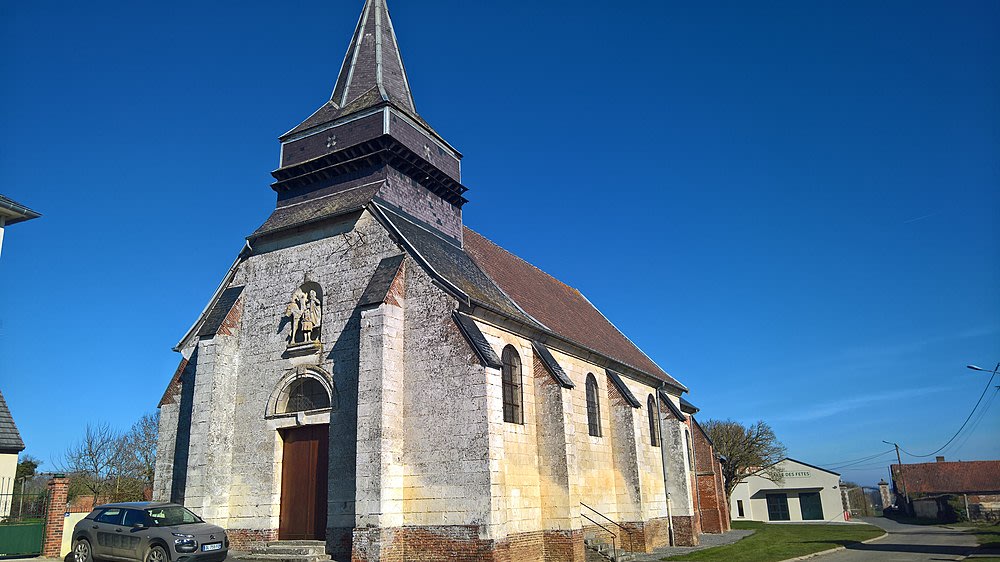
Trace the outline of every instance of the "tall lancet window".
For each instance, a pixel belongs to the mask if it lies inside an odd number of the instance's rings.
[[[649,429],[651,444],[654,448],[659,446],[657,417],[655,400],[652,394],[650,394],[647,400],[647,406],[649,425]]]
[[[510,423],[523,424],[522,392],[522,373],[520,357],[513,346],[509,345],[502,350],[502,381],[504,421]]]
[[[601,437],[601,429],[599,392],[596,379],[592,373],[588,373],[586,381],[586,393],[589,435],[596,437]]]

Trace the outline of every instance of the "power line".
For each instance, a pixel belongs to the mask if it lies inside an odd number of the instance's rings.
[[[893,451],[895,449],[889,449],[889,450],[869,456],[861,458],[834,462],[826,463],[822,466],[845,466],[849,463],[852,463],[856,461],[862,461],[877,457]]]
[[[904,449],[900,448],[903,452],[912,457],[921,458],[933,456],[937,454],[954,441],[965,427],[976,411],[991,386],[994,379],[998,371],[995,369],[982,393],[971,412],[962,425],[946,443],[936,450],[930,453],[921,455],[917,455],[909,452]]]
[[[858,459],[853,462],[832,466],[830,470],[838,470],[860,464],[894,452],[894,448],[881,453],[860,459]]]
[[[986,416],[995,399],[1000,392],[1000,386],[997,386],[993,393],[983,406],[969,428],[961,438],[948,448],[949,454],[956,453],[964,447],[977,429],[979,425]]]

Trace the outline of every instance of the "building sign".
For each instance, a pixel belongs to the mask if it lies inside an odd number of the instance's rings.
[[[782,472],[782,478],[809,478],[812,474],[808,471],[788,471],[786,472]]]

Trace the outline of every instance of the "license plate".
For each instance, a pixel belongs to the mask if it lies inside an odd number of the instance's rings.
[[[219,550],[223,547],[221,543],[213,543],[211,544],[206,544],[202,545],[202,551],[212,551]]]

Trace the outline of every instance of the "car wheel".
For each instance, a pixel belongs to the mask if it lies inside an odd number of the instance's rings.
[[[164,548],[158,545],[155,545],[149,548],[144,559],[144,562],[169,562],[169,558]]]
[[[74,546],[73,553],[75,562],[93,562],[92,550],[90,542],[85,538],[78,538]]]

